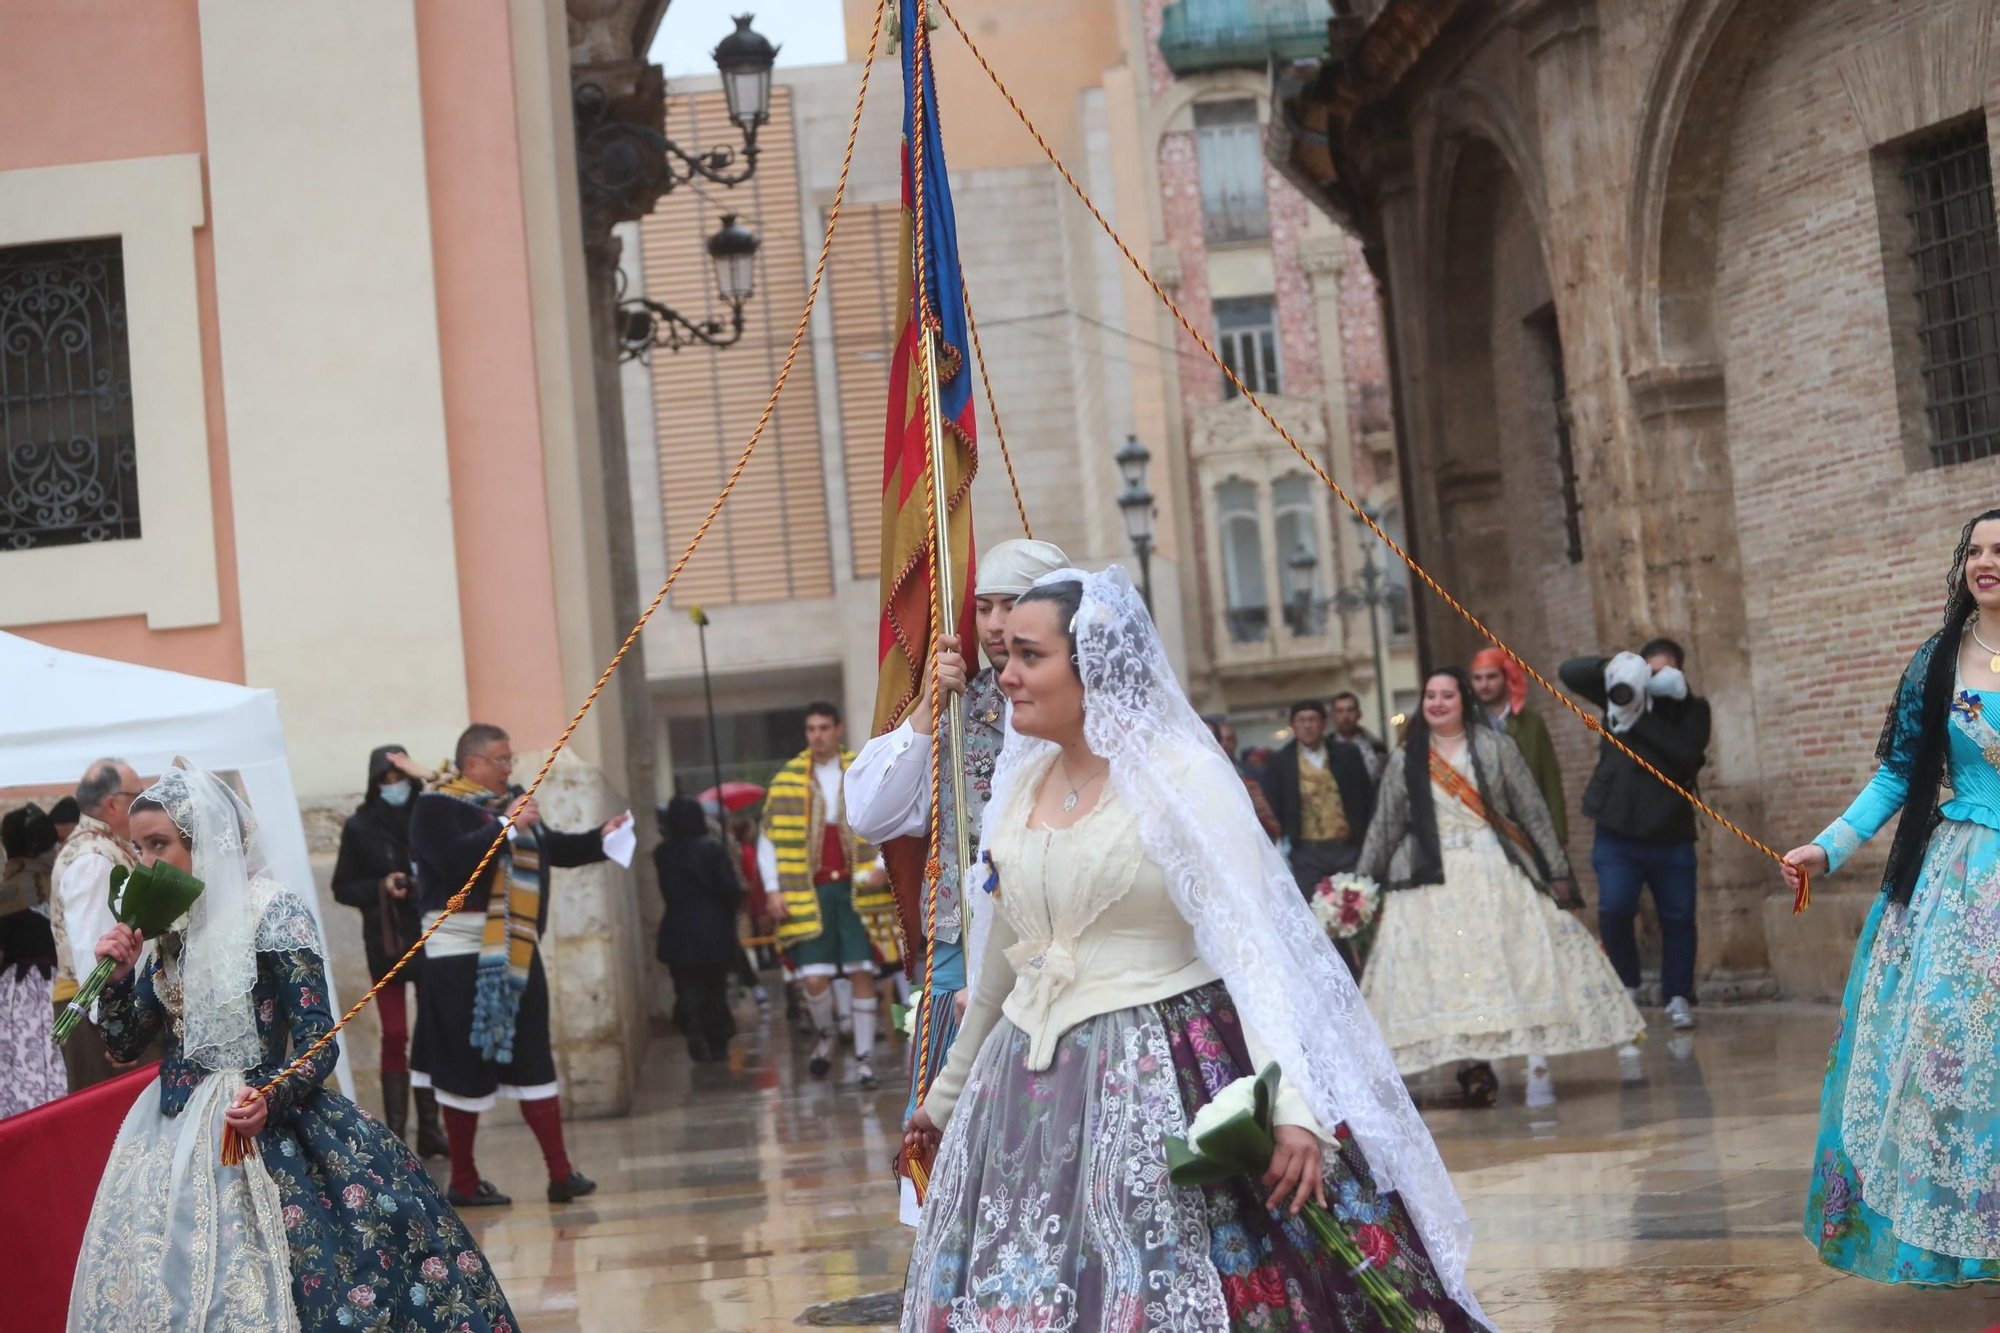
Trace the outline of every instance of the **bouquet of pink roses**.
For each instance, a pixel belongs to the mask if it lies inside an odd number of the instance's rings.
[[[1330,937],[1336,940],[1352,940],[1369,928],[1375,920],[1381,901],[1381,889],[1373,879],[1350,873],[1340,873],[1322,880],[1315,887],[1311,905],[1314,914]]]

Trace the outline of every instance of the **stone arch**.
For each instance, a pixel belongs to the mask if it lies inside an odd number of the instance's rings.
[[[1677,11],[1643,101],[1627,218],[1628,271],[1633,275],[1634,300],[1626,333],[1631,372],[1640,377],[1681,377],[1692,371],[1719,375],[1719,348],[1712,301],[1716,269],[1720,197],[1732,136],[1716,128],[1733,124],[1743,84],[1764,43],[1782,29],[1806,0],[1692,0]]]
[[[1499,137],[1470,133],[1467,119],[1458,121],[1462,131],[1441,139],[1429,197],[1426,307],[1436,318],[1427,339],[1435,412],[1424,465],[1411,471],[1431,493],[1410,502],[1437,515],[1439,531],[1450,536],[1437,550],[1449,586],[1521,650],[1539,659],[1560,648],[1554,641],[1576,618],[1587,629],[1591,599],[1581,564],[1570,564],[1559,454],[1561,346],[1555,318],[1543,195],[1516,164],[1535,160],[1508,148]],[[1479,645],[1475,631],[1455,618],[1434,621],[1433,652],[1441,660],[1460,659]],[[1579,617],[1555,605],[1583,608]]]
[[[1149,107],[1141,142],[1152,145],[1155,152],[1165,134],[1192,128],[1191,111],[1193,104],[1200,101],[1234,98],[1255,100],[1261,124],[1268,124],[1272,113],[1270,84],[1261,71],[1231,70],[1179,78]]]

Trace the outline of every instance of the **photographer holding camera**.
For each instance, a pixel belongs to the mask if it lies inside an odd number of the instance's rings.
[[[1599,883],[1599,921],[1602,946],[1625,985],[1636,992],[1641,973],[1634,928],[1642,888],[1651,887],[1662,933],[1661,983],[1666,1013],[1674,1028],[1692,1028],[1697,936],[1695,819],[1693,806],[1605,739],[1583,799],[1583,812],[1597,824],[1591,862]],[[1610,658],[1587,656],[1564,662],[1558,672],[1567,689],[1604,709],[1607,731],[1675,782],[1694,791],[1711,733],[1710,705],[1690,692],[1683,670],[1685,651],[1671,639],[1657,638],[1637,653],[1622,652]]]

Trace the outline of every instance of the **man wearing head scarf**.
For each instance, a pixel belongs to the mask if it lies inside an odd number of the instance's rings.
[[[998,543],[979,558],[974,583],[976,626],[988,665],[968,679],[962,646],[955,635],[939,636],[932,668],[943,690],[960,698],[968,841],[976,847],[996,761],[1004,739],[1006,704],[996,678],[1007,662],[1004,625],[1015,600],[1043,575],[1069,566],[1068,556],[1052,543],[1026,538]],[[935,725],[927,680],[910,715],[895,729],[869,741],[844,777],[848,816],[856,835],[878,845],[900,837],[928,838],[930,831],[932,747]],[[929,1073],[942,1068],[955,1032],[965,980],[963,941],[965,905],[954,839],[940,838],[941,873],[930,940],[929,988],[920,1003],[930,1011]],[[909,959],[913,983],[925,977],[922,957]],[[947,827],[951,816],[951,784],[940,794]],[[909,1110],[914,1110],[917,1072],[914,1068]]]
[[[1546,722],[1539,713],[1526,706],[1527,682],[1524,670],[1514,658],[1499,648],[1489,648],[1473,656],[1470,678],[1483,715],[1495,729],[1503,731],[1516,742],[1545,800],[1559,841],[1567,843],[1566,799],[1560,766]]]

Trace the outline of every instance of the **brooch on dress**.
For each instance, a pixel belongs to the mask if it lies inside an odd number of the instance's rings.
[[[1968,690],[1961,690],[1951,707],[1951,712],[1970,722],[1979,720],[1983,712],[1984,700],[1977,694]]]

